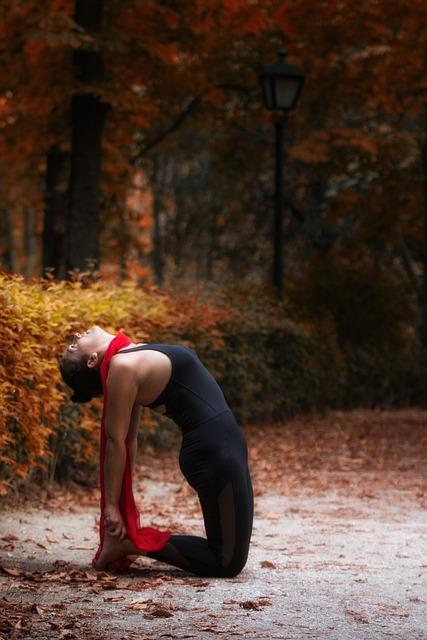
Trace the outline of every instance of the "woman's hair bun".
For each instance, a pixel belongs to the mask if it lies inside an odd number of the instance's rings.
[[[71,401],[77,403],[84,403],[88,402],[92,400],[93,396],[91,393],[85,392],[80,392],[74,391],[74,392],[71,397]]]

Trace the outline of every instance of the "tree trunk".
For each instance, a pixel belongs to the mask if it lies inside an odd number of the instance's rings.
[[[424,138],[422,148],[422,161],[424,184],[424,227],[423,250],[423,275],[421,295],[421,310],[420,334],[420,338],[424,353],[427,358],[427,103],[425,106],[425,123]]]
[[[162,235],[162,223],[161,218],[163,205],[162,200],[162,183],[159,166],[160,164],[157,156],[154,156],[152,163],[152,187],[153,209],[152,244],[151,259],[155,282],[159,286],[163,285],[164,275],[164,265]]]
[[[13,229],[10,211],[6,209],[2,209],[0,212],[0,231],[1,239],[5,240],[3,249],[0,258],[0,267],[10,273],[16,273],[18,269],[16,250]]]
[[[34,275],[37,257],[36,227],[36,223],[34,210],[31,208],[25,212],[24,221],[25,265],[24,274],[27,279]]]
[[[152,239],[152,266],[156,283],[159,287],[163,284],[164,276],[164,266],[162,240],[161,221],[162,204],[161,197],[156,188],[153,191],[153,216]]]
[[[66,267],[68,273],[73,269],[85,270],[99,267],[99,222],[102,137],[108,105],[104,103],[94,94],[83,91],[73,97],[71,107],[72,146],[71,151],[70,184],[70,204],[67,224]],[[101,54],[95,50],[78,49],[74,54],[74,64],[76,76],[83,88],[86,83],[94,84],[103,78],[103,62]],[[93,34],[99,31],[101,27],[103,0],[76,0],[75,11],[75,21],[87,31]]]
[[[54,145],[50,150],[47,157],[46,178],[46,190],[42,245],[42,264],[43,274],[49,269],[54,277],[61,279],[65,278],[65,235],[67,212],[69,202],[67,189],[68,167],[68,154]]]

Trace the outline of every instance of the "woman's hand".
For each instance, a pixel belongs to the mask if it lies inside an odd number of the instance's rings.
[[[107,505],[104,510],[104,519],[105,529],[108,534],[112,536],[117,537],[121,540],[125,538],[127,533],[123,518],[118,507],[114,505]]]

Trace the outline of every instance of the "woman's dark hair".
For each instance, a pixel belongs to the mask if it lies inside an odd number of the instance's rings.
[[[66,384],[73,389],[74,392],[70,399],[74,402],[82,403],[90,401],[96,395],[102,395],[103,391],[99,372],[99,368],[88,368],[87,363],[89,356],[84,356],[77,359],[69,355],[60,356],[59,365],[62,377]]]

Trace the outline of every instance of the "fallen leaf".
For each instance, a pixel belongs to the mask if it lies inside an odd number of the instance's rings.
[[[275,512],[268,512],[265,517],[267,519],[271,520],[275,520],[279,519],[280,515]]]
[[[367,624],[369,623],[367,618],[361,613],[357,611],[353,610],[349,608],[345,608],[347,609],[345,610],[346,614],[352,616],[355,621],[363,624]]]
[[[62,640],[63,638],[76,637],[75,633],[72,630],[68,629],[63,629],[60,633],[58,637],[59,640]]]
[[[5,573],[14,577],[18,577],[22,575],[22,573],[20,570],[13,567],[2,567],[4,566],[0,567]]]
[[[173,616],[173,614],[170,610],[163,606],[157,606],[148,613],[145,617],[154,617],[169,618]]]
[[[276,567],[272,562],[265,560],[260,563],[260,564],[262,568],[276,568]]]
[[[111,580],[112,581],[102,581],[101,580],[100,585],[103,590],[115,590],[119,588],[117,583]]]
[[[239,601],[239,606],[245,609],[250,610],[261,610],[264,606],[269,606],[273,603],[267,598],[260,598],[257,600],[251,600],[240,602]]]
[[[73,550],[94,550],[94,546],[92,545],[72,545],[74,546],[69,546],[68,549]]]
[[[8,534],[7,534],[1,537],[1,540],[3,540],[7,542],[10,542],[19,540],[19,537],[12,533]]]
[[[144,601],[135,601],[124,607],[125,609],[134,610],[143,610],[145,609],[152,604],[152,600],[146,600]]]

